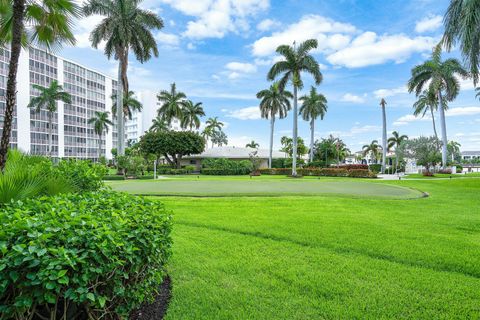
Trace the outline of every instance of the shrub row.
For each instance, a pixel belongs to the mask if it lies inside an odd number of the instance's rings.
[[[146,300],[151,300],[163,279],[165,265],[171,254],[171,217],[160,202],[109,191],[103,191],[81,194],[68,194],[17,201],[5,206],[0,212],[2,227],[0,235],[0,314],[2,319],[31,319],[34,313],[40,319],[72,319],[80,313],[84,319],[126,319],[130,311]]]
[[[202,174],[207,175],[224,175],[228,176],[237,175],[245,175],[250,173],[250,170],[238,169],[239,168],[235,169],[209,168],[203,168],[201,171]]]
[[[188,174],[192,172],[186,169],[179,169],[167,168],[163,167],[159,169],[157,169],[157,174],[175,175],[179,175]]]
[[[245,175],[251,173],[252,169],[252,165],[251,161],[245,160],[240,160],[238,161],[226,159],[206,159],[202,162],[203,167],[201,171],[202,174],[211,175]]]
[[[372,172],[377,173],[381,172],[382,166],[381,164],[373,164],[369,165],[369,168]]]
[[[372,178],[376,178],[376,174],[372,173],[367,169],[352,169],[348,170],[343,168],[306,168],[300,169],[300,167],[297,171],[298,174],[306,176],[321,176],[344,177]],[[285,169],[261,169],[260,172],[266,175],[291,175],[291,169]]]
[[[103,180],[125,180],[125,177],[122,175],[107,175],[103,177]]]

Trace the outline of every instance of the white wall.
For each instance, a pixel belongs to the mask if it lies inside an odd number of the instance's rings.
[[[106,78],[105,83],[105,105],[106,111],[109,111],[110,119],[112,121],[113,121],[112,116],[113,118],[112,112],[111,114],[112,104],[111,94],[112,92],[112,81],[110,78]],[[113,128],[110,126],[108,131],[106,135],[106,158],[108,159],[112,159],[113,157],[111,151],[113,147]]]
[[[29,62],[29,54],[27,50],[22,49],[19,61],[17,79],[17,134],[18,148],[24,152],[30,153],[30,111],[28,107],[30,99],[30,85]]]
[[[65,149],[64,147],[65,143],[64,130],[64,102],[59,101],[58,104],[58,148],[59,148],[58,152],[59,158],[63,158],[65,154],[64,153]],[[64,80],[64,64],[62,59],[57,59],[57,79],[59,84],[63,86]]]

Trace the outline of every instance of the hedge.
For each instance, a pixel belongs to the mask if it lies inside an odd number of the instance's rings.
[[[236,175],[246,175],[250,173],[250,170],[245,170],[241,168],[232,169],[224,168],[203,168],[201,171],[202,174],[207,175],[225,175],[229,176]]]
[[[382,168],[382,165],[380,164],[372,164],[368,166],[370,167],[369,168],[372,172],[377,173],[381,172]]]
[[[297,171],[298,174],[306,176],[321,176],[344,177],[372,178],[376,178],[376,174],[372,173],[367,169],[356,169],[334,168],[299,168]],[[277,169],[260,169],[260,174],[271,175],[291,175],[291,169]]]
[[[122,175],[107,175],[103,177],[103,180],[125,180],[125,177]]]
[[[66,194],[53,197],[43,197],[10,203],[0,211],[2,226],[0,233],[0,319],[30,319],[35,312],[41,319],[73,319],[75,314],[81,314],[84,319],[126,319],[131,311],[147,300],[152,300],[165,274],[165,266],[171,254],[171,217],[160,202],[116,192],[103,190],[96,192],[81,194]]]

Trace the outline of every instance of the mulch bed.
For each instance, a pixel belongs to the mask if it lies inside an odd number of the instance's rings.
[[[172,288],[171,278],[167,275],[159,289],[159,292],[154,301],[150,304],[144,304],[138,309],[132,312],[129,319],[132,320],[161,320],[165,316],[171,296],[171,292]]]

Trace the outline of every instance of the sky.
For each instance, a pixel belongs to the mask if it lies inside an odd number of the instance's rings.
[[[224,122],[230,145],[242,147],[251,140],[257,141],[261,148],[268,148],[270,127],[268,120],[261,119],[258,107],[257,92],[270,86],[266,76],[269,69],[278,57],[275,53],[277,45],[297,43],[312,38],[318,39],[319,47],[312,53],[319,63],[324,80],[317,90],[328,98],[328,111],[324,119],[316,122],[315,138],[319,139],[331,134],[344,140],[352,152],[359,151],[363,145],[375,139],[381,142],[381,118],[380,98],[387,100],[387,132],[397,131],[408,136],[433,135],[431,118],[416,118],[411,114],[415,96],[407,92],[406,86],[412,68],[426,60],[443,33],[442,18],[449,4],[449,0],[392,0],[388,1],[362,0],[144,0],[141,6],[157,13],[164,21],[164,29],[154,32],[159,48],[159,56],[141,65],[130,56],[129,76],[131,88],[136,91],[149,90],[155,92],[166,89],[174,82],[193,102],[202,102],[208,118],[216,116]],[[474,84],[467,80],[462,82],[462,90],[457,99],[450,103],[446,118],[448,139],[460,142],[463,150],[480,150],[480,102],[475,97]],[[80,19],[76,26],[77,46],[64,48],[60,55],[116,77],[116,61],[108,60],[101,49],[91,49],[88,38],[90,31],[101,20],[100,16]],[[280,148],[280,137],[292,134],[293,117],[291,111],[288,117],[276,122],[275,135],[275,149]],[[308,144],[310,137],[309,124],[299,118],[299,134]],[[300,94],[307,94],[313,82],[311,76],[303,74],[305,85]],[[455,49],[443,56],[462,58]]]

